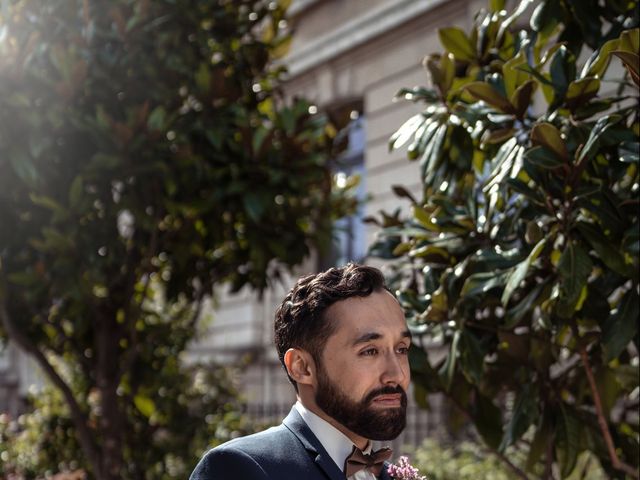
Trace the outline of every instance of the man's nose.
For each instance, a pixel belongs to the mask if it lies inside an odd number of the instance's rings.
[[[385,356],[385,361],[382,379],[382,383],[387,384],[393,384],[400,385],[404,383],[408,374],[408,367],[406,357],[397,355],[395,351]]]

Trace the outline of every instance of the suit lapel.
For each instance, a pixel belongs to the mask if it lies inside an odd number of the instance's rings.
[[[289,414],[284,420],[283,423],[300,441],[318,466],[330,480],[345,480],[345,476],[341,469],[336,465],[318,439],[312,432],[294,407]]]
[[[388,472],[388,467],[390,464],[389,462],[385,462],[382,470],[380,475],[378,476],[378,480],[392,480]]]

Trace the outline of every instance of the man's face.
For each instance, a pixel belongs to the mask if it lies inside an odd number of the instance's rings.
[[[405,427],[407,398],[406,393],[410,379],[407,353],[410,345],[410,338],[402,310],[397,301],[387,291],[378,291],[366,297],[354,297],[334,303],[325,313],[327,320],[334,322],[335,328],[325,345],[317,370],[317,380],[315,400],[319,408],[350,431],[362,437],[373,440],[390,440],[396,438]]]

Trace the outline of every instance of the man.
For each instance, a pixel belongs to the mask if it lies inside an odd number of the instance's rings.
[[[401,306],[386,288],[380,270],[367,266],[350,264],[342,268],[332,268],[325,272],[301,278],[288,294],[276,312],[275,325],[275,341],[279,357],[297,393],[297,402],[281,425],[253,435],[233,440],[211,450],[203,457],[191,476],[191,480],[350,480],[390,480],[384,462],[392,456],[389,449],[371,453],[371,440],[393,440],[403,431],[406,421],[406,393],[409,383],[408,352],[411,340]]]

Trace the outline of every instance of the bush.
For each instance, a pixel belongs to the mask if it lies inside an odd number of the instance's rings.
[[[127,443],[137,448],[125,450],[124,456],[128,466],[125,474],[131,478],[143,478],[157,480],[183,479],[187,477],[204,451],[230,439],[253,432],[255,428],[241,412],[244,406],[232,382],[234,371],[226,367],[211,365],[198,365],[187,368],[166,368],[156,374],[156,395],[139,400],[136,404],[142,411],[127,412],[132,417],[140,416]],[[12,420],[6,415],[0,416],[0,474],[3,478],[28,479],[43,479],[55,474],[77,474],[91,471],[74,433],[74,426],[68,406],[57,389],[49,386],[32,394],[29,399],[30,411]],[[99,414],[97,410],[91,421],[96,421]],[[90,398],[89,402],[95,404],[97,398]]]

